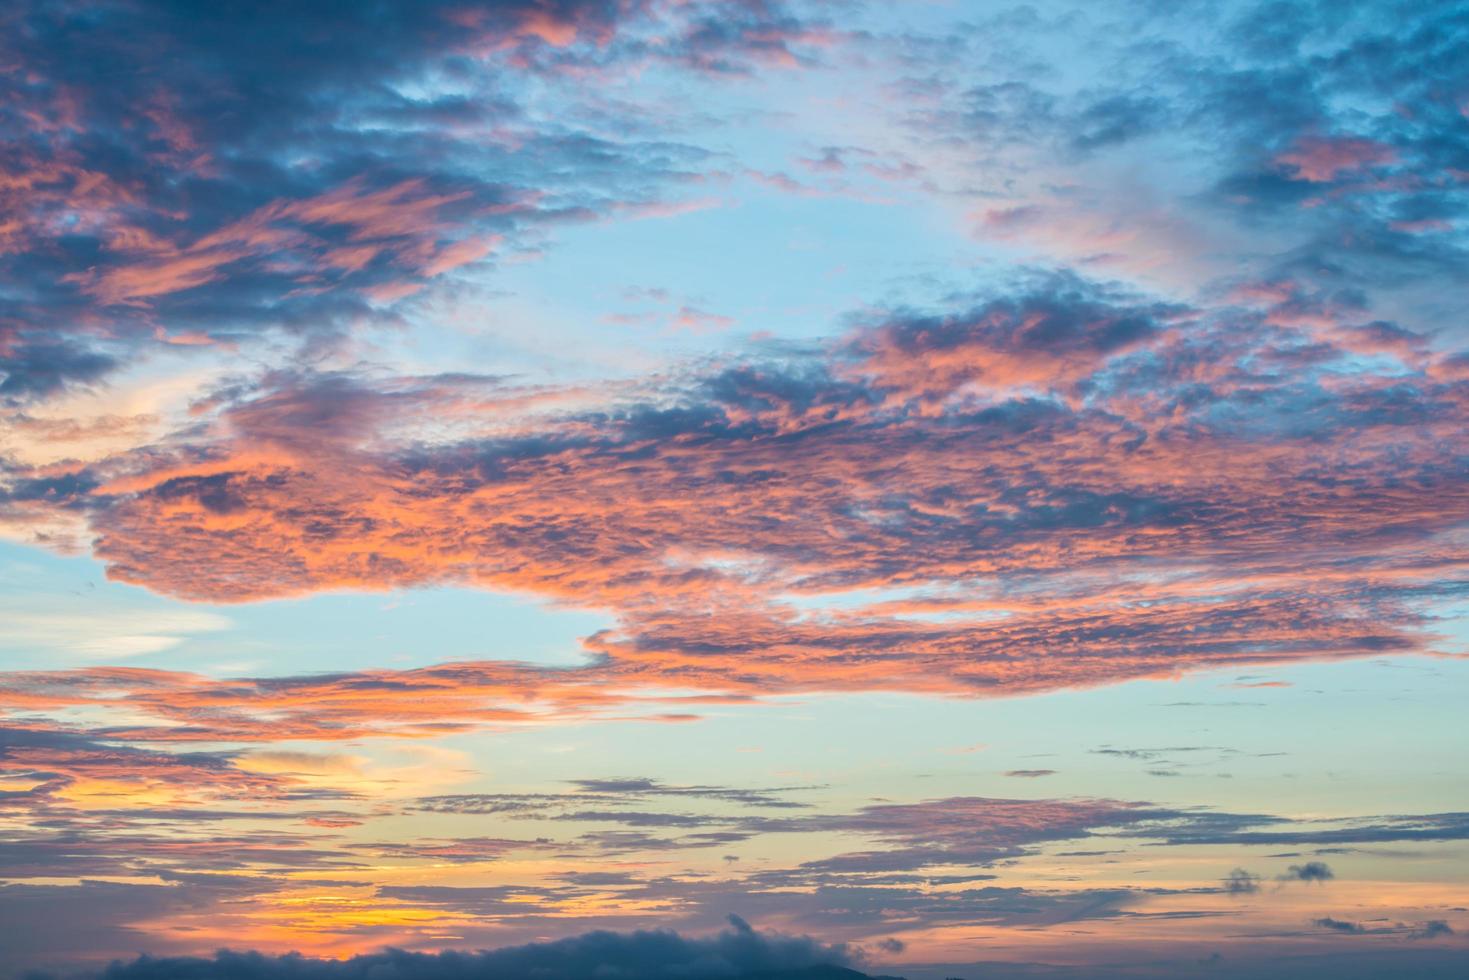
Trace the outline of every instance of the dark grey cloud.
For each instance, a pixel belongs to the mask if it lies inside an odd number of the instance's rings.
[[[1314,924],[1324,929],[1347,934],[1360,934],[1367,931],[1361,924],[1347,921],[1339,920],[1328,917],[1324,917],[1313,920]]]
[[[1310,861],[1303,864],[1289,866],[1286,872],[1279,876],[1278,880],[1286,881],[1325,882],[1335,878],[1335,874],[1325,862],[1315,861]]]
[[[1390,815],[1322,821],[1307,827],[1293,826],[1291,821],[1267,815],[1197,814],[1187,820],[1158,828],[1153,832],[1171,844],[1206,843],[1274,846],[1284,845],[1323,846],[1346,844],[1460,840],[1469,839],[1469,814],[1452,812],[1439,814],[1409,815]]]
[[[1313,924],[1322,929],[1346,935],[1389,935],[1414,940],[1430,940],[1455,935],[1455,930],[1444,920],[1429,920],[1413,924],[1378,919],[1366,922],[1343,920],[1328,916],[1312,920]]]
[[[1454,934],[1455,930],[1444,920],[1429,920],[1419,924],[1409,935],[1410,938],[1431,939]]]
[[[781,980],[836,980],[863,975],[844,967],[854,962],[858,952],[842,945],[827,945],[810,938],[759,932],[738,916],[730,915],[728,929],[710,937],[687,937],[671,931],[618,933],[593,932],[557,941],[476,952],[417,953],[395,950],[338,960],[317,960],[295,955],[277,957],[254,953],[219,952],[213,959],[140,958],[130,963],[115,963],[100,975],[107,980],[330,980],[464,980],[471,978],[536,978],[542,980],[701,980],[741,977]]]
[[[70,385],[96,381],[117,365],[116,359],[109,354],[74,343],[27,336],[15,336],[7,345],[4,325],[0,323],[0,404],[15,404],[34,398],[52,394]]]
[[[659,63],[702,69],[804,51],[808,26],[781,2],[742,6],[738,24],[705,1],[672,7],[643,0],[432,0],[411,4],[269,3],[248,6],[117,0],[96,4],[23,0],[0,13],[0,55],[10,83],[0,106],[0,126],[16,135],[0,155],[0,403],[20,403],[93,381],[164,340],[238,342],[261,330],[280,329],[304,336],[309,352],[330,344],[350,320],[395,323],[394,303],[456,268],[520,247],[526,232],[654,204],[699,170],[709,154],[658,136],[652,117],[629,105],[622,122],[579,129],[572,107],[550,119],[526,111],[521,100],[526,83],[553,85],[581,68]],[[583,101],[573,84],[565,90],[569,108]]]
[[[1239,895],[1257,893],[1260,888],[1260,877],[1240,868],[1234,868],[1223,881],[1225,891],[1230,894]]]

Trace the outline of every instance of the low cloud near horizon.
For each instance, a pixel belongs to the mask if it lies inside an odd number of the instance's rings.
[[[758,931],[737,915],[728,916],[729,928],[708,937],[687,937],[670,930],[626,932],[595,931],[555,941],[512,946],[490,950],[425,953],[391,949],[341,960],[320,959],[293,953],[275,956],[255,952],[217,951],[212,958],[142,956],[130,962],[115,962],[102,971],[83,975],[112,980],[352,980],[448,980],[534,977],[538,980],[636,980],[748,977],[802,973],[812,967],[847,967],[862,961],[861,951],[843,944],[827,945],[809,937]],[[49,974],[27,974],[29,980],[41,980]]]

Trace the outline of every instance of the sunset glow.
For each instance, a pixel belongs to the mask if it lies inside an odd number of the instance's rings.
[[[951,0],[259,0],[19,0],[0,9],[0,811],[0,977],[130,980],[608,980],[746,978],[1464,977],[1469,969],[1469,8],[1446,0],[1028,3]]]

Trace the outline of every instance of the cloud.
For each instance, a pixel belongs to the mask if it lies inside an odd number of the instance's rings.
[[[196,978],[323,980],[407,976],[436,980],[490,976],[536,977],[545,980],[638,980],[660,978],[786,977],[822,980],[862,976],[854,971],[818,970],[814,967],[843,967],[855,961],[856,952],[841,945],[828,946],[809,938],[759,932],[738,916],[730,915],[728,929],[709,937],[686,937],[671,931],[618,933],[592,932],[561,940],[472,953],[448,952],[429,954],[392,950],[340,960],[317,960],[294,955],[275,957],[254,953],[219,952],[210,960],[142,957],[130,963],[116,963],[101,975],[108,980],[148,980],[185,975]]]
[[[1462,83],[1466,30],[1459,4],[1254,4],[965,15],[962,25],[845,3],[567,0],[272,6],[22,0],[0,15],[0,124],[17,136],[0,153],[0,425],[49,449],[0,455],[0,525],[49,548],[67,527],[117,579],[186,600],[229,604],[331,591],[465,585],[597,612],[609,622],[556,668],[511,661],[437,662],[427,646],[398,666],[233,677],[102,665],[0,674],[0,808],[10,829],[0,855],[22,940],[116,951],[167,935],[184,951],[238,924],[304,924],[348,952],[407,936],[537,936],[629,915],[709,926],[727,907],[867,938],[917,925],[1038,929],[1076,921],[1144,921],[1147,888],[1020,888],[992,878],[1059,841],[1098,838],[1204,848],[1465,840],[1465,813],[1391,814],[1322,821],[1106,800],[938,797],[831,810],[805,788],[596,777],[543,792],[453,793],[302,746],[635,717],[690,720],[703,708],[799,694],[885,690],[959,698],[1017,695],[1214,670],[1450,649],[1440,613],[1465,597],[1469,374],[1450,299],[1463,293],[1469,162]],[[980,265],[894,286],[903,302],[862,306],[823,339],[720,342],[717,354],[575,389],[359,362],[405,348],[434,357],[412,332],[377,348],[375,327],[458,321],[434,305],[496,265],[546,253],[562,225],[700,208],[715,183],[859,197],[875,181],[909,214],[957,215],[980,240]],[[8,640],[94,657],[155,653],[225,622],[212,612],[124,617],[13,608]],[[229,378],[170,377],[180,408],[61,417],[125,376],[227,361]],[[647,295],[663,323],[699,333],[754,322],[753,311],[678,291]],[[774,108],[800,159],[747,161],[685,140],[768,125]],[[1162,777],[1233,755],[1215,746],[1099,750]],[[1391,926],[1322,919],[1324,934],[1447,937],[1448,920]],[[559,867],[481,888],[445,884],[521,859]],[[785,866],[750,855],[762,835],[805,835]],[[443,958],[360,959],[361,970],[438,970]],[[819,67],[820,85],[768,103],[762,90]],[[111,428],[129,436],[78,461],[84,435]],[[586,948],[537,949],[525,962],[575,964]],[[1249,895],[1260,879],[1236,868],[1221,890]],[[355,881],[323,896],[303,885],[330,873]],[[1327,881],[1330,869],[1294,864],[1289,880]],[[416,829],[394,840],[375,821],[401,818]],[[704,961],[680,938],[669,964]],[[274,975],[286,960],[231,960]],[[363,884],[387,863],[395,884]],[[459,765],[423,754],[418,771]]]
[[[757,789],[704,785],[683,786],[666,784],[656,779],[639,777],[623,779],[579,779],[573,781],[579,792],[607,797],[687,797],[712,799],[759,807],[793,808],[809,806],[808,804],[783,798],[783,794],[817,788],[810,786],[791,786]]]
[[[1109,302],[1084,283],[1057,278],[1033,294],[1013,299],[997,300],[969,311],[943,317],[897,316],[854,339],[855,371],[871,378],[888,396],[915,400],[928,411],[935,411],[943,400],[962,395],[968,388],[1002,392],[1018,389],[1071,392],[1080,381],[1098,372],[1109,358],[1148,341],[1173,322],[1185,318],[1188,310],[1163,304]]]
[[[347,738],[366,730],[415,735],[500,722],[604,714],[664,687],[695,695],[662,704],[669,717],[705,699],[872,689],[983,696],[1102,684],[1201,669],[1440,649],[1425,606],[1463,594],[1456,538],[1469,492],[1469,472],[1437,448],[1469,424],[1469,385],[1400,365],[1342,375],[1340,365],[1358,354],[1236,306],[1180,311],[1073,277],[1043,277],[1020,293],[945,316],[891,311],[824,348],[689,369],[664,382],[625,385],[600,408],[504,417],[499,406],[518,395],[503,379],[278,371],[219,390],[184,438],[64,473],[16,473],[0,500],[19,521],[62,512],[88,521],[111,577],[189,599],[236,602],[338,589],[380,590],[446,582],[531,593],[575,607],[611,610],[616,625],[583,640],[584,664],[555,670],[501,661],[333,676],[219,681],[176,674],[8,675],[0,699],[82,706],[129,691],[137,711],[171,721],[167,729],[130,725],[131,737],[248,739],[256,737]],[[976,345],[1051,373],[981,377]],[[853,608],[844,594],[872,596]]]
[[[50,395],[68,386],[96,381],[117,365],[116,359],[105,353],[76,344],[17,337],[7,338],[4,329],[0,327],[0,404],[15,404],[32,398]]]
[[[935,866],[987,866],[1028,852],[1039,843],[1087,837],[1103,827],[1142,826],[1174,814],[1142,804],[1110,800],[1011,800],[976,797],[953,797],[906,804],[873,804],[848,815],[818,815],[745,823],[746,828],[770,831],[834,831],[867,837],[885,846],[806,861],[794,873],[809,880],[825,875],[855,875],[916,871]]]
[[[248,883],[202,875],[190,881],[162,884],[125,883],[90,880],[71,885],[12,883],[0,885],[0,913],[5,920],[6,961],[0,968],[7,975],[32,975],[29,970],[50,970],[62,963],[76,964],[123,955],[134,955],[143,936],[131,922],[190,911],[204,913],[275,888],[277,884],[261,879]],[[151,948],[162,951],[176,948],[151,936],[147,940]],[[129,910],[128,915],[118,915],[123,906]]]
[[[563,91],[563,110],[546,119],[530,105],[529,87],[659,65],[687,72],[742,71],[751,63],[802,62],[834,36],[776,1],[742,9],[737,19],[709,2],[666,4],[640,0],[505,0],[476,4],[434,0],[400,9],[282,6],[263,18],[224,8],[120,0],[95,9],[26,0],[7,9],[0,58],[17,80],[0,111],[6,130],[26,134],[0,153],[0,273],[12,286],[0,307],[0,404],[30,403],[93,382],[169,343],[240,343],[282,329],[306,340],[308,349],[330,348],[352,323],[399,323],[402,302],[474,263],[490,262],[561,223],[668,205],[707,152],[663,137],[650,114],[626,105],[616,126],[577,126],[581,97]],[[680,319],[695,326],[726,325],[719,316],[690,308]]]
[[[1145,28],[1170,41],[1147,47],[1101,41],[1071,51],[1088,68],[1070,73],[1034,70],[1056,62],[1046,45],[1027,46],[1022,38],[1073,36],[1077,23],[1037,15],[1029,19],[996,16],[924,52],[928,58],[972,65],[932,81],[893,115],[917,139],[939,133],[964,156],[950,183],[957,189],[983,174],[1004,190],[976,197],[975,236],[1023,260],[1037,255],[1081,267],[1107,267],[1134,278],[1164,277],[1185,289],[1250,268],[1264,275],[1288,270],[1308,282],[1402,296],[1424,284],[1463,276],[1465,195],[1461,174],[1468,156],[1454,66],[1465,46],[1465,28],[1453,3],[1372,4],[1345,21],[1320,3],[1241,4],[1203,18],[1198,7],[1158,7],[1097,15],[1127,31]],[[998,61],[987,55],[1006,42],[1025,54]],[[1425,323],[1436,324],[1440,311],[1420,305]]]
[[[865,880],[829,879],[818,883],[815,891],[795,878],[759,873],[723,879],[685,873],[611,882],[607,893],[619,903],[677,904],[680,929],[705,929],[724,919],[722,911],[736,904],[753,916],[781,921],[791,926],[858,938],[863,945],[875,945],[872,936],[883,936],[898,923],[919,920],[937,925],[1047,926],[1065,922],[1114,918],[1122,908],[1147,901],[1144,893],[1123,889],[1084,889],[1052,890],[977,885],[981,878],[970,876],[875,876]],[[384,890],[383,901],[405,901],[444,918],[478,920],[514,916],[524,928],[558,928],[558,915],[546,911],[565,902],[580,908],[596,892],[573,882],[566,887],[391,887]]]
[[[1436,841],[1469,839],[1469,813],[1451,812],[1434,814],[1342,818],[1319,821],[1303,821],[1299,824],[1260,815],[1216,815],[1167,828],[1164,835],[1171,843],[1228,844],[1277,846],[1313,845],[1318,846],[1406,841]]]
[[[467,838],[416,840],[354,844],[352,848],[377,857],[418,859],[438,862],[459,863],[479,863],[497,859],[511,852],[521,852],[545,848],[553,843],[544,837],[532,840],[490,838]]]
[[[1426,939],[1432,939],[1455,934],[1455,930],[1444,920],[1430,920],[1420,924],[1415,930],[1409,933],[1409,938]]]
[[[1444,920],[1431,920],[1412,925],[1400,922],[1382,925],[1373,925],[1336,919],[1329,916],[1313,920],[1313,924],[1323,929],[1347,935],[1393,935],[1413,940],[1434,939],[1456,934],[1455,930]]]
[[[198,951],[205,937],[177,927],[210,921],[210,935],[263,936],[276,951],[286,947],[272,924],[298,921],[304,908],[316,916],[304,934],[341,943],[438,948],[449,934],[457,945],[502,943],[512,938],[562,934],[571,915],[586,928],[662,924],[695,931],[712,928],[730,907],[764,920],[864,944],[892,934],[900,923],[1033,928],[1148,914],[1149,902],[1227,891],[1235,880],[1255,888],[1259,879],[1239,870],[1220,887],[1169,889],[1129,887],[1022,887],[996,883],[1019,859],[1047,853],[1051,844],[1098,838],[1133,838],[1161,847],[1190,828],[1292,824],[1284,818],[1091,799],[1014,800],[961,797],[869,805],[845,812],[726,804],[725,796],[664,796],[665,802],[709,808],[696,813],[637,810],[658,800],[641,791],[679,788],[641,778],[576,780],[563,791],[481,801],[472,796],[423,798],[415,808],[415,823],[446,812],[452,828],[475,812],[534,824],[497,835],[369,837],[373,830],[339,832],[355,813],[360,824],[389,814],[375,800],[349,802],[346,811],[289,811],[294,786],[267,784],[257,792],[285,797],[258,808],[167,810],[156,799],[120,800],[104,811],[33,807],[34,827],[0,850],[0,869],[6,877],[48,881],[10,893],[18,902],[33,894],[55,909],[72,902],[100,932],[72,951],[78,956],[127,952],[126,931],[134,908],[158,909],[145,931],[167,930],[181,951]],[[821,856],[742,862],[711,874],[700,854],[765,835],[802,835]],[[456,867],[473,876],[498,863],[522,878],[491,885],[443,884],[434,869]],[[58,875],[114,878],[123,900],[106,904],[98,887],[48,884]],[[283,752],[268,768],[281,776],[324,767],[315,757],[292,760]],[[34,734],[20,744],[67,743],[60,735]],[[1431,938],[1444,933],[1426,925],[1398,930]],[[384,865],[407,877],[385,884],[379,872]],[[623,818],[635,829],[600,829]],[[252,820],[271,820],[283,829],[260,829]],[[142,889],[131,903],[123,885]],[[219,759],[221,783],[232,771]],[[700,792],[736,789],[704,786]]]
[[[4,617],[0,625],[0,643],[14,649],[49,649],[70,660],[116,660],[163,651],[178,645],[194,634],[228,629],[233,625],[230,620],[217,614],[187,609],[150,611],[65,607],[47,608],[33,600],[23,605],[12,602],[0,604]]]
[[[1369,140],[1349,137],[1325,138],[1307,137],[1300,140],[1287,152],[1276,157],[1277,163],[1294,169],[1303,179],[1315,182],[1330,182],[1343,173],[1354,173],[1368,167],[1394,162],[1395,154],[1391,147]]]
[[[1224,888],[1227,893],[1234,895],[1252,894],[1258,892],[1260,888],[1260,877],[1240,868],[1234,868],[1224,880]]]
[[[1278,880],[1287,881],[1297,881],[1321,883],[1335,878],[1333,871],[1325,862],[1311,861],[1300,865],[1291,865],[1285,873],[1279,876]]]

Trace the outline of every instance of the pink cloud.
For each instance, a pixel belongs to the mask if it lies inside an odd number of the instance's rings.
[[[1350,137],[1302,137],[1291,149],[1275,157],[1276,164],[1292,168],[1303,179],[1314,182],[1329,182],[1344,174],[1353,174],[1371,168],[1395,162],[1398,154],[1392,147],[1369,139]]]

